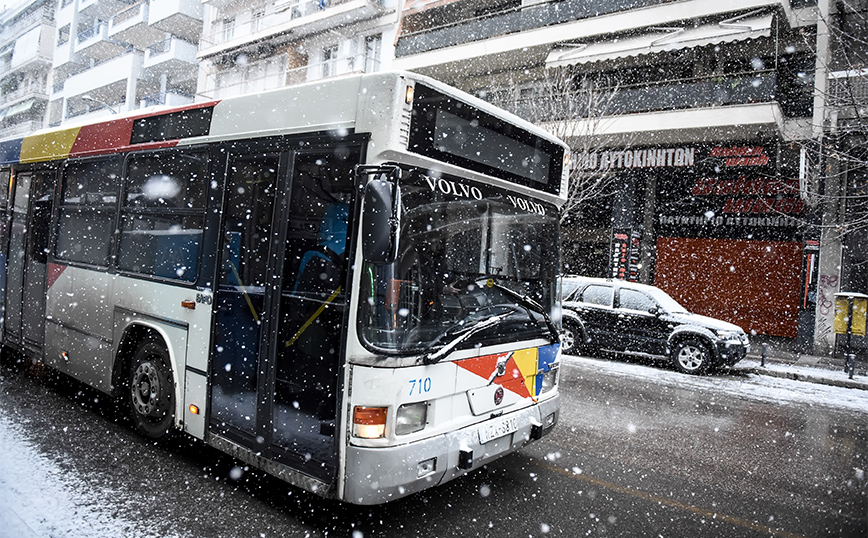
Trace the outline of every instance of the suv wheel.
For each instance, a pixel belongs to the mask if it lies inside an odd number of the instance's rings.
[[[680,371],[684,373],[702,375],[709,369],[711,358],[710,353],[706,345],[696,338],[688,338],[679,342],[675,347],[672,357],[675,367]]]
[[[564,354],[576,354],[580,346],[580,343],[583,337],[580,327],[574,322],[567,319],[562,319],[562,330],[560,335],[561,341],[561,352]]]

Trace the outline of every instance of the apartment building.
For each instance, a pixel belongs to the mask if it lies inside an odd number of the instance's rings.
[[[221,98],[239,94],[265,90],[356,72],[378,71],[388,67],[392,54],[397,18],[397,0],[204,0],[204,28],[198,52],[201,67],[198,86],[200,94],[212,98]]]
[[[744,0],[606,0],[591,3],[580,0],[437,0],[409,2],[403,7],[393,66],[431,75],[512,110],[565,136],[575,149],[573,164],[577,172],[609,183],[609,191],[580,205],[564,219],[564,259],[566,272],[637,280],[663,287],[693,311],[727,319],[757,334],[779,337],[805,350],[829,351],[835,342],[824,297],[841,289],[841,244],[820,233],[824,209],[816,204],[817,142],[828,123],[826,83],[830,54],[824,29],[831,7],[822,0]]]
[[[48,124],[55,125],[101,115],[116,114],[153,105],[180,105],[194,102],[198,72],[197,47],[202,26],[202,7],[198,0],[141,0],[134,2],[119,0],[59,0],[56,6],[57,35],[52,64],[53,80],[48,108]]]
[[[48,100],[48,89],[55,35],[54,2],[47,0],[28,0],[11,4],[0,16],[0,139],[21,135],[42,127]]]

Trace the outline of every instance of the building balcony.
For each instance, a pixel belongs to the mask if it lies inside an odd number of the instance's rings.
[[[198,56],[201,59],[241,49],[249,45],[267,40],[287,42],[293,41],[334,28],[372,18],[386,12],[382,0],[302,0],[294,4],[285,1],[286,9],[265,17],[253,20],[249,24],[232,26],[202,36]]]
[[[868,114],[868,68],[863,68],[829,73],[828,100],[827,105],[837,110],[838,116],[844,119],[863,118]]]
[[[788,91],[780,87],[778,74],[771,70],[679,80],[673,80],[640,85],[596,89],[594,99],[584,92],[555,95],[546,95],[546,88],[540,88],[535,97],[497,104],[534,123],[543,123],[579,117],[590,117],[595,118],[688,109],[704,109],[774,102],[782,112],[782,118],[810,117],[813,98],[809,92]]]
[[[166,33],[149,25],[149,5],[147,1],[141,1],[115,14],[109,21],[108,37],[115,40],[131,44],[140,48],[164,38]]]
[[[142,73],[143,53],[131,50],[112,58],[107,59],[88,68],[72,75],[64,81],[63,94],[68,100],[84,95],[91,95],[106,103],[117,103],[125,99],[127,82],[130,78],[140,78]]]
[[[52,59],[48,57],[38,55],[29,58],[24,61],[19,63],[11,62],[0,62],[0,80],[10,75],[23,72],[46,72],[52,68]]]
[[[9,123],[5,121],[0,126],[0,140],[7,140],[5,139],[20,137],[31,133],[42,128],[44,123],[40,120],[31,119],[16,123]]]
[[[92,59],[99,61],[114,57],[123,52],[129,47],[129,45],[115,40],[108,37],[108,23],[100,23],[78,34],[76,38],[75,52]]]
[[[13,42],[19,38],[26,31],[40,23],[44,25],[49,26],[53,29],[55,24],[53,11],[44,6],[35,11],[24,16],[7,25],[3,25],[0,29],[0,47],[4,46],[8,43]]]
[[[42,87],[37,87],[36,85],[22,84],[22,86],[15,90],[7,92],[5,90],[0,97],[0,108],[17,102],[35,99],[37,100],[46,101],[48,100],[48,93],[46,88]]]
[[[197,51],[196,45],[174,37],[149,45],[145,50],[143,65],[144,69],[157,69],[168,74],[172,79],[196,79],[198,70]]]
[[[202,4],[196,0],[150,0],[149,19],[149,24],[160,30],[193,42],[198,42],[201,33],[203,21]]]
[[[499,62],[493,68],[514,66],[516,50],[531,63],[548,53],[553,45],[621,33],[627,33],[650,27],[666,26],[675,21],[710,19],[767,8],[772,11],[785,5],[785,11],[791,8],[788,0],[732,0],[723,3],[710,0],[601,0],[597,2],[582,0],[564,0],[513,7],[477,16],[466,16],[467,10],[458,9],[463,2],[455,2],[414,13],[406,10],[395,50],[394,68],[416,70],[482,57]],[[443,12],[438,16],[434,13],[438,10]]]
[[[170,107],[187,105],[195,102],[195,96],[178,90],[168,90],[166,91],[142,97],[140,101],[140,108],[155,106],[165,106]]]
[[[110,18],[115,14],[125,9],[135,2],[135,0],[81,0],[79,3],[79,13],[84,17],[92,19],[106,20]]]

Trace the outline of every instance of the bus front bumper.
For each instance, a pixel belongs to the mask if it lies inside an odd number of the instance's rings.
[[[353,504],[367,505],[388,502],[448,481],[512,452],[549,433],[559,419],[559,393],[555,396],[518,411],[493,418],[456,431],[399,446],[376,448],[349,446],[347,450],[346,477],[342,499]],[[510,423],[515,418],[516,431],[491,438],[504,423]]]

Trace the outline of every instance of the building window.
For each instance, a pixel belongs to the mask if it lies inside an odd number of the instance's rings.
[[[322,67],[323,69],[322,74],[323,78],[334,76],[337,74],[337,67],[338,45],[329,45],[331,46],[324,47],[322,51]]]
[[[222,41],[225,42],[230,41],[234,37],[235,21],[235,16],[229,17],[222,20]]]
[[[68,42],[70,38],[70,25],[68,24],[59,29],[58,31],[57,46],[60,46]]]
[[[364,72],[369,73],[379,71],[380,67],[380,59],[382,44],[382,34],[378,34],[376,35],[368,36],[365,38],[364,67]]]
[[[251,21],[252,32],[258,32],[263,28],[263,24],[265,16],[265,7],[255,8],[252,14],[252,23]]]

